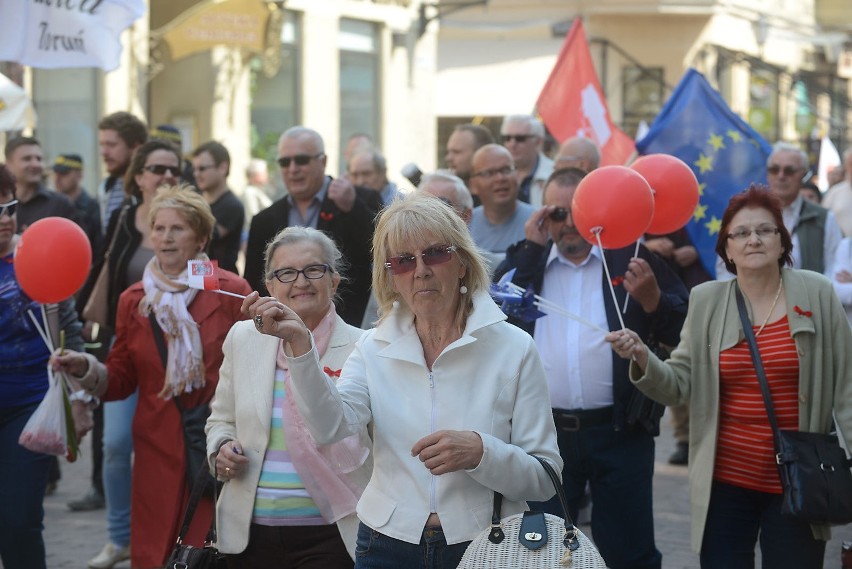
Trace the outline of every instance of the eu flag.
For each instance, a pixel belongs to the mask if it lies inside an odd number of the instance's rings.
[[[691,167],[699,182],[699,204],[686,227],[704,266],[711,275],[715,274],[715,245],[721,225],[721,218],[730,198],[753,183],[766,184],[766,163],[772,148],[761,136],[731,110],[719,94],[711,87],[702,74],[693,69],[689,69],[643,138],[635,144],[639,154],[663,153],[675,156]]]

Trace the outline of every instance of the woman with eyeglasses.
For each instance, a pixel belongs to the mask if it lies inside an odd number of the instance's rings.
[[[814,272],[790,269],[792,240],[782,221],[782,204],[775,195],[756,185],[732,198],[722,218],[716,251],[736,278],[730,281],[712,281],[693,288],[680,343],[666,362],[654,356],[631,329],[614,332],[606,337],[617,354],[631,359],[631,381],[647,395],[666,405],[690,404],[689,476],[692,511],[692,545],[700,555],[702,569],[754,568],[754,548],[759,537],[764,568],[822,568],[826,541],[830,538],[829,526],[806,523],[780,513],[782,489],[773,449],[773,437],[750,350],[744,336],[736,298],[738,290],[743,295],[771,393],[780,429],[827,433],[832,429],[832,413],[846,441],[852,440],[852,332],[830,280]]]
[[[204,252],[213,232],[215,218],[203,197],[188,185],[164,186],[148,205],[148,232],[155,255],[144,266],[141,279],[120,295],[117,311],[115,340],[104,366],[91,355],[68,351],[53,358],[54,366],[75,375],[86,390],[105,401],[116,402],[138,394],[138,405],[132,418],[133,461],[130,518],[129,554],[131,567],[138,569],[162,568],[172,550],[192,488],[187,481],[187,464],[181,410],[208,406],[215,392],[223,357],[222,346],[228,332],[235,322],[242,319],[239,300],[210,290],[198,290],[187,286],[188,260],[209,260]],[[184,542],[196,546],[203,544],[213,516],[213,501],[202,498]],[[218,289],[244,295],[250,291],[248,283],[235,274],[219,268],[216,278]]]
[[[256,320],[235,324],[224,344],[224,359],[212,412],[207,424],[208,455],[219,479],[226,481],[218,505],[218,548],[227,555],[229,569],[264,567],[334,569],[352,568],[357,524],[355,505],[368,480],[372,461],[366,428],[333,445],[318,446],[309,433],[292,394],[292,379],[281,339],[263,334]],[[335,302],[345,260],[332,239],[322,232],[312,228],[293,226],[280,231],[266,247],[264,265],[265,283],[272,296],[267,299],[272,306],[288,306],[312,332],[323,374],[335,381],[363,331],[345,323],[336,311]]]
[[[505,322],[505,316],[488,294],[489,279],[485,264],[463,221],[454,210],[432,195],[418,190],[405,199],[390,203],[380,215],[373,240],[373,289],[380,307],[377,327],[364,333],[344,366],[336,384],[325,372],[319,358],[321,344],[296,311],[275,299],[251,294],[242,306],[262,333],[282,339],[296,405],[312,436],[321,444],[335,443],[369,428],[373,439],[373,474],[356,507],[360,522],[355,548],[356,568],[391,567],[456,568],[469,542],[489,525],[495,491],[503,494],[503,516],[525,511],[527,500],[545,500],[554,494],[553,485],[533,454],[547,460],[558,472],[562,469],[553,422],[548,413],[549,401],[544,372],[531,336]]]
[[[22,430],[44,397],[49,387],[47,369],[50,353],[27,312],[32,312],[43,327],[40,305],[27,297],[18,284],[14,269],[16,246],[18,242],[15,191],[15,180],[5,165],[0,164],[0,505],[0,566],[10,569],[42,569],[46,567],[44,542],[42,537],[44,510],[42,505],[52,456],[31,451],[18,443]],[[59,326],[65,333],[66,346],[82,349],[81,328],[71,299],[59,304]],[[81,437],[90,423],[85,426],[78,420],[77,436]]]
[[[84,334],[108,348],[112,340],[119,297],[131,285],[141,280],[146,266],[155,254],[150,235],[149,211],[151,203],[161,186],[174,184],[180,180],[181,157],[170,143],[153,139],[139,147],[134,153],[124,178],[125,202],[113,213],[109,222],[105,240],[107,251],[101,262],[94,265],[86,286],[81,291],[77,307],[85,307],[102,270],[107,270],[106,321],[93,337],[93,323],[86,323]],[[129,558],[131,491],[130,471],[133,450],[131,427],[137,402],[137,395],[133,394],[123,400],[104,404],[103,467],[103,481],[109,539],[100,552],[88,562],[91,569],[108,569],[117,563]]]

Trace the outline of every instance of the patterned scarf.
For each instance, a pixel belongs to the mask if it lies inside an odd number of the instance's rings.
[[[164,384],[159,396],[168,399],[205,386],[205,370],[201,340],[198,326],[189,313],[188,308],[198,291],[185,285],[179,284],[163,273],[155,256],[149,261],[144,270],[142,281],[145,294],[139,304],[140,314],[146,318],[153,312],[167,340],[168,356]],[[177,279],[187,280],[186,267]],[[195,259],[208,260],[207,256],[201,252]]]

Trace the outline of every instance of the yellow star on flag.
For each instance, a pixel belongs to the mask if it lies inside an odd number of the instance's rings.
[[[706,156],[701,152],[699,159],[693,164],[700,168],[700,174],[703,174],[708,171],[712,171],[712,157]]]
[[[7,106],[5,102],[1,97],[0,100],[0,111],[4,110],[6,107]]]
[[[724,140],[722,135],[710,134],[708,142],[717,152],[721,149],[725,148]]]
[[[706,183],[700,183],[698,187],[698,192],[699,196],[703,196],[704,195],[704,191],[706,187]]]
[[[742,138],[739,132],[735,130],[728,130],[727,133],[728,137],[734,142],[740,142]]]
[[[713,235],[719,232],[721,228],[721,220],[714,215],[709,222],[704,225],[708,228],[709,235]]]
[[[696,206],[693,216],[694,220],[697,222],[706,217],[706,211],[708,206],[700,204]]]

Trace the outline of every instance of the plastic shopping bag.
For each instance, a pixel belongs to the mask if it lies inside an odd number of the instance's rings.
[[[41,402],[26,424],[19,438],[19,444],[34,452],[55,455],[65,455],[67,450],[67,429],[65,401],[67,397],[62,374],[54,374],[52,370],[48,369],[49,388]]]

